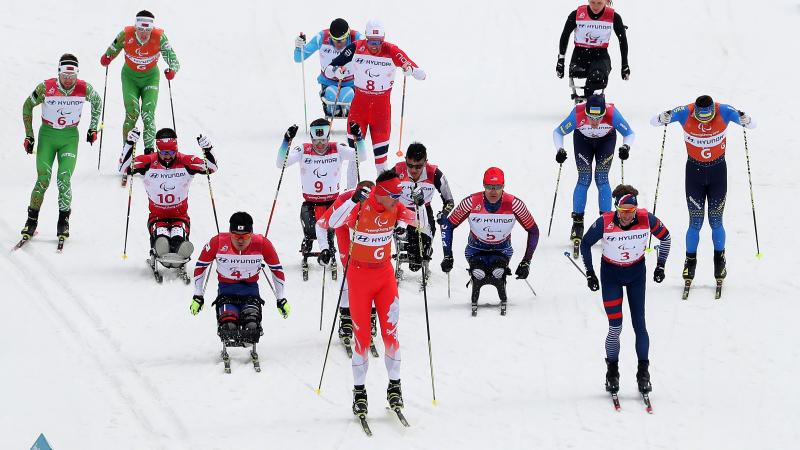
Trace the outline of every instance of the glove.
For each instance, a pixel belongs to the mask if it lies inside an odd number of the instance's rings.
[[[416,206],[423,206],[425,203],[424,193],[421,187],[416,189],[412,190],[411,196],[413,201]]]
[[[196,138],[199,146],[206,152],[212,150],[213,146],[213,145],[209,137],[201,134]]]
[[[97,137],[97,130],[95,129],[89,129],[87,132],[87,136],[86,141],[91,145],[96,141]]]
[[[112,61],[112,58],[105,54],[103,54],[100,61],[101,65],[105,67],[109,66]]]
[[[564,148],[559,148],[556,155],[556,159],[557,163],[562,164],[567,158],[567,153]]]
[[[600,287],[599,285],[599,281],[594,271],[589,269],[586,273],[587,284],[590,290],[593,291],[598,291]]]
[[[454,208],[454,202],[447,202],[443,204],[443,208],[438,214],[437,212],[436,221],[441,225],[445,224],[450,213]]]
[[[34,149],[34,145],[35,139],[33,136],[26,136],[23,143],[23,147],[27,154],[32,154]]]
[[[564,76],[565,62],[565,58],[563,55],[559,55],[558,58],[556,68],[556,74],[559,79],[563,78]]]
[[[169,82],[175,78],[176,72],[169,68],[166,68],[164,72],[165,76]]]
[[[752,118],[742,111],[738,111],[740,118],[740,123],[741,125],[746,127],[752,123]]]
[[[525,279],[528,277],[530,269],[530,261],[522,260],[516,269],[515,274],[517,279]]]
[[[628,144],[623,144],[618,150],[619,159],[624,161],[628,159],[629,157],[629,152],[630,148]]]
[[[303,50],[306,43],[306,38],[304,34],[300,32],[300,34],[295,40],[295,47],[298,49]]]
[[[399,226],[395,227],[394,232],[395,236],[399,239],[404,239],[407,234],[407,228],[402,226]]]
[[[190,306],[190,311],[192,315],[197,315],[202,309],[204,302],[204,297],[201,295],[194,295],[193,298],[192,302]]]
[[[357,122],[352,122],[349,127],[350,134],[356,139],[361,139],[361,132],[360,127]]]
[[[327,266],[330,263],[331,259],[331,251],[328,249],[324,249],[320,251],[320,252],[317,259],[318,263],[323,266]]]
[[[354,194],[351,199],[354,203],[358,203],[367,199],[372,189],[368,186],[362,186],[359,188],[357,188]]]
[[[441,268],[444,273],[448,273],[452,270],[454,262],[454,260],[452,256],[445,256],[442,261],[441,264]]]
[[[413,68],[412,75],[414,78],[421,81],[426,79],[426,72],[422,69],[418,67],[417,68]]]
[[[407,63],[402,66],[402,68],[404,76],[409,76],[413,75],[414,69],[414,67]]]
[[[346,76],[344,67],[333,67],[331,71],[332,77],[338,80],[342,80],[347,77]]]
[[[296,135],[298,129],[298,125],[291,125],[287,130],[284,136],[284,140],[288,141],[287,142],[292,140]]]
[[[656,283],[660,283],[664,280],[665,276],[664,266],[658,265],[657,266],[654,271],[653,278]]]
[[[133,145],[137,142],[140,137],[141,133],[138,129],[138,128],[135,127],[129,131],[126,140],[127,143]]]
[[[277,300],[276,304],[279,311],[282,317],[285,319],[289,316],[291,309],[290,305],[284,297],[283,299],[281,299]]]
[[[671,120],[672,112],[671,110],[670,110],[662,112],[659,116],[659,122],[665,125],[669,124]]]
[[[630,74],[630,70],[628,65],[627,64],[623,64],[621,70],[621,75],[622,79],[627,81],[629,78]]]

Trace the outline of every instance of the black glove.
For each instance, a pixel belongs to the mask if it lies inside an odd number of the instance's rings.
[[[593,270],[588,270],[586,273],[587,284],[590,290],[593,291],[598,291],[600,287],[598,278]]]
[[[320,265],[326,266],[330,263],[331,259],[331,251],[328,249],[324,249],[319,252],[319,254],[317,260]]]
[[[624,64],[623,66],[622,64],[621,75],[622,79],[624,80],[628,80],[630,75],[630,71],[629,66],[628,64]]]
[[[31,154],[33,153],[34,147],[35,138],[32,136],[26,136],[23,145],[26,152],[26,153]]]
[[[190,311],[192,315],[197,315],[202,309],[204,302],[204,297],[201,295],[194,295],[193,298],[192,302],[190,306]]]
[[[407,228],[403,226],[398,226],[394,229],[394,233],[397,238],[402,239],[406,237],[407,233]]]
[[[284,136],[284,138],[287,142],[292,140],[296,135],[298,129],[298,125],[291,125],[287,130]]]
[[[441,264],[441,268],[443,272],[448,273],[452,270],[454,262],[454,260],[452,256],[445,256],[442,261]]]
[[[371,191],[370,187],[366,185],[356,189],[351,199],[354,203],[358,203],[367,199]]]
[[[421,187],[418,189],[412,190],[412,199],[415,205],[418,206],[423,206],[425,203],[424,193]]]
[[[660,283],[664,280],[665,276],[664,266],[658,265],[657,266],[654,271],[653,278],[655,282]]]
[[[629,157],[629,152],[630,148],[628,144],[623,144],[618,150],[619,159],[624,161],[628,159]]]
[[[446,221],[450,213],[454,208],[454,203],[450,202],[446,202],[443,206],[443,209],[437,214],[436,218],[436,222],[443,226]]]
[[[86,140],[91,146],[97,139],[97,130],[95,129],[88,129],[87,134]]]
[[[525,279],[528,277],[530,269],[530,261],[522,260],[516,269],[515,274],[517,279]]]
[[[354,139],[360,139],[361,137],[361,132],[360,127],[357,122],[352,122],[349,127],[350,134],[352,135]]]
[[[567,160],[567,153],[563,148],[559,148],[556,155],[556,162],[560,164]]]
[[[564,77],[565,61],[565,57],[559,54],[556,67],[556,74],[559,79]]]

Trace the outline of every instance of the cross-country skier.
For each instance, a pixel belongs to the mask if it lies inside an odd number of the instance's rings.
[[[338,18],[331,22],[329,29],[322,30],[307,43],[302,33],[295,39],[294,62],[299,63],[309,57],[318,50],[321,70],[317,80],[320,85],[320,98],[323,104],[324,114],[328,117],[347,117],[351,103],[354,97],[352,63],[345,65],[345,76],[340,80],[334,77],[330,63],[336,57],[349,45],[364,38],[361,33],[350,28],[346,20]]]
[[[442,209],[437,216],[440,220],[447,217],[454,207],[454,201],[448,182],[441,170],[435,165],[428,163],[426,146],[418,142],[411,143],[406,152],[405,161],[397,163],[394,168],[400,178],[403,191],[400,201],[408,208],[417,213],[417,207],[424,207],[424,212],[418,215],[421,221],[420,225],[422,230],[421,238],[417,228],[409,226],[406,230],[400,228],[401,234],[398,241],[398,254],[404,253],[409,263],[409,269],[413,272],[419,271],[424,263],[426,267],[426,274],[430,273],[427,267],[433,252],[431,244],[435,231],[435,220],[431,204],[435,190],[439,192],[443,205]],[[422,242],[422,252],[420,252],[420,238]],[[398,256],[398,266],[402,257]]]
[[[608,179],[609,170],[613,161],[614,151],[618,131],[623,137],[623,144],[618,150],[620,161],[628,160],[630,148],[634,141],[635,134],[613,103],[606,103],[603,95],[591,95],[585,104],[576,105],[569,114],[553,132],[553,140],[557,152],[555,158],[560,165],[567,159],[567,153],[564,148],[564,136],[577,130],[573,139],[575,160],[578,172],[578,180],[574,189],[572,215],[573,222],[570,238],[574,245],[573,257],[577,259],[577,248],[584,231],[584,214],[588,191],[592,178],[592,160],[595,161],[594,179],[598,190],[598,206],[601,214],[611,210],[611,190]]]
[[[189,260],[193,251],[193,246],[189,240],[190,228],[190,219],[188,213],[188,199],[190,185],[195,174],[211,174],[217,170],[216,159],[212,151],[213,145],[207,136],[199,135],[196,140],[203,152],[203,158],[178,152],[177,134],[170,128],[163,128],[156,133],[156,152],[146,155],[133,156],[133,152],[140,135],[139,130],[135,127],[129,132],[121,158],[120,173],[126,175],[143,174],[143,183],[149,199],[149,215],[147,223],[151,246],[149,264],[159,282],[161,277],[157,272],[156,261],[167,267],[179,269],[180,274],[188,284],[189,278],[185,270],[185,265]]]
[[[714,250],[714,277],[721,281],[727,274],[725,256],[725,248],[726,236],[723,224],[723,215],[727,191],[727,167],[725,159],[727,126],[732,122],[747,128],[755,128],[756,123],[749,115],[726,104],[715,103],[709,95],[701,95],[694,103],[663,112],[652,118],[651,125],[656,126],[666,125],[673,122],[679,122],[683,127],[685,143],[688,155],[685,170],[685,192],[689,215],[689,225],[686,235],[686,258],[682,277],[689,282],[694,278],[697,259],[697,251],[700,230],[703,224],[706,201],[708,201],[708,215]]]
[[[581,5],[569,15],[563,29],[559,44],[559,53],[556,68],[557,78],[563,78],[565,69],[565,56],[570,36],[574,32],[574,48],[570,62],[568,74],[573,91],[573,98],[576,103],[584,100],[597,91],[606,89],[611,68],[611,61],[607,50],[612,33],[616,35],[619,41],[621,57],[621,78],[627,81],[631,72],[628,63],[628,45],[625,26],[619,14],[614,11],[607,0],[589,0],[587,5]],[[586,79],[582,97],[576,94],[573,79]]]
[[[645,300],[646,278],[645,250],[651,233],[661,241],[653,277],[654,281],[661,283],[665,277],[664,269],[671,245],[670,233],[658,218],[643,208],[638,208],[637,190],[629,185],[619,185],[614,190],[616,212],[604,212],[591,226],[583,237],[580,248],[586,270],[587,286],[593,291],[598,291],[602,285],[602,297],[609,324],[609,328],[605,343],[607,368],[606,379],[606,389],[614,395],[619,389],[619,372],[618,367],[620,343],[619,338],[622,328],[623,286],[627,292],[632,324],[636,335],[636,351],[638,359],[637,382],[641,393],[646,394],[651,391],[649,369],[649,338],[645,322]],[[593,269],[591,246],[602,239],[602,255],[599,280]]]
[[[326,237],[328,232],[331,228],[329,223],[331,215],[334,211],[350,200],[359,189],[365,186],[371,188],[375,185],[373,181],[365,180],[358,183],[356,188],[342,192],[316,223],[317,239],[320,246],[320,253],[317,260],[320,265],[330,265],[333,260],[333,253],[336,249],[330,249]],[[352,357],[351,343],[353,335],[353,330],[349,302],[349,288],[346,278],[343,282],[341,298],[339,309],[339,319],[338,336]],[[335,229],[335,233],[338,246],[340,260],[344,268],[347,263],[347,259],[351,241],[349,228],[343,226]],[[371,310],[371,336],[374,338],[377,332],[377,312],[374,304]]]
[[[84,102],[88,100],[91,105],[91,117],[86,139],[88,143],[93,144],[97,137],[97,126],[100,115],[102,99],[92,85],[83,80],[78,79],[78,60],[73,54],[65,54],[60,57],[57,77],[48,79],[38,85],[24,103],[22,109],[22,115],[25,132],[23,146],[27,154],[33,154],[35,141],[32,124],[32,109],[37,105],[42,104],[41,116],[42,124],[39,129],[36,159],[37,179],[31,194],[27,220],[21,232],[24,242],[31,238],[37,228],[39,213],[45,193],[50,183],[54,159],[58,159],[57,184],[59,193],[58,200],[59,215],[57,226],[57,235],[62,246],[64,238],[69,237],[69,220],[72,200],[71,177],[76,164],[79,140],[78,129]]]
[[[391,243],[394,229],[400,222],[415,225],[415,215],[398,201],[403,191],[397,173],[390,169],[378,176],[374,189],[364,186],[360,187],[351,198],[331,213],[329,224],[332,228],[347,227],[353,231],[353,242],[347,276],[355,342],[352,366],[354,382],[352,411],[357,416],[364,418],[368,411],[367,393],[364,385],[369,362],[368,353],[370,340],[370,310],[373,303],[376,307],[385,349],[385,363],[389,377],[387,399],[392,410],[403,407],[400,377],[400,349],[398,337],[399,311],[400,306],[398,290],[391,259]]]
[[[107,67],[124,48],[125,63],[122,68],[121,74],[123,98],[125,110],[125,120],[123,124],[122,134],[124,146],[129,131],[134,127],[141,112],[144,134],[145,155],[151,153],[154,148],[155,132],[155,113],[158,99],[160,75],[157,65],[162,53],[168,66],[164,73],[166,78],[171,81],[180,69],[180,64],[163,30],[154,26],[154,15],[146,9],[137,13],[134,26],[126,26],[115,38],[101,58],[101,65]]]
[[[307,257],[316,255],[311,252],[313,242],[316,238],[315,223],[337,198],[341,189],[341,175],[343,162],[348,160],[347,189],[355,185],[358,178],[358,162],[366,159],[366,152],[359,128],[357,123],[352,123],[350,133],[355,137],[356,151],[346,143],[330,142],[331,123],[321,117],[313,121],[310,126],[311,143],[296,145],[289,151],[289,143],[295,137],[298,127],[294,124],[287,129],[277,155],[276,166],[280,168],[299,163],[303,200],[300,210],[300,219],[304,235],[301,245],[303,279],[307,281],[308,275]],[[329,248],[333,246],[333,232],[331,229],[327,238]]]
[[[378,174],[389,168],[387,160],[391,128],[391,91],[393,86],[396,67],[401,67],[405,76],[410,75],[419,80],[426,79],[426,73],[399,48],[394,44],[384,41],[385,31],[382,22],[375,20],[369,20],[364,34],[367,38],[359,40],[348,46],[329,64],[334,67],[330,70],[335,77],[345,79],[352,71],[355,85],[355,93],[347,123],[358,123],[364,138],[369,130]],[[344,68],[352,62],[351,72]]]
[[[276,306],[283,318],[287,318],[290,312],[290,306],[284,295],[284,287],[285,275],[277,254],[270,240],[260,234],[253,234],[253,219],[247,212],[236,212],[230,218],[230,232],[224,232],[212,237],[204,247],[196,263],[194,274],[195,291],[190,308],[192,315],[198,314],[204,305],[204,283],[208,268],[212,261],[216,264],[218,283],[218,295],[214,302],[218,323],[218,335],[225,342],[253,344],[258,342],[261,335],[262,306],[264,302],[261,298],[258,285],[259,273],[264,265],[268,266],[271,272],[277,301]]]
[[[453,267],[452,241],[454,229],[466,220],[469,220],[470,232],[465,253],[468,263],[472,286],[471,304],[473,317],[477,314],[477,304],[481,287],[486,284],[495,285],[501,302],[501,313],[504,314],[507,301],[506,288],[506,277],[512,273],[508,267],[513,251],[511,243],[511,232],[517,220],[527,232],[526,250],[515,272],[517,279],[526,279],[529,275],[531,259],[538,244],[539,228],[523,201],[511,194],[504,191],[504,172],[496,167],[491,167],[485,171],[483,179],[484,191],[475,193],[462,200],[449,216],[441,222],[444,258],[440,266],[445,273],[450,272]]]

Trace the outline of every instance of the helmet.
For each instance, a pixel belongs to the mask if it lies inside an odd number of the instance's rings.
[[[234,213],[230,218],[229,222],[230,226],[229,230],[232,232],[241,233],[251,233],[253,230],[253,220],[251,216],[246,212],[239,211]]]
[[[600,118],[605,115],[606,111],[606,105],[605,98],[601,95],[593,94],[588,98],[586,103],[585,110],[586,114],[591,118]]]
[[[309,127],[310,139],[315,140],[328,139],[330,132],[330,124],[327,120],[323,118],[313,120]]]
[[[78,73],[78,59],[74,55],[67,53],[60,57],[58,70],[59,74],[62,73]]]
[[[385,31],[382,21],[373,19],[368,22],[364,33],[367,38],[385,38]]]
[[[702,95],[696,99],[695,104],[694,115],[696,119],[702,122],[706,122],[710,121],[714,118],[715,114],[715,105],[713,100],[711,96],[706,95]]]
[[[347,21],[341,18],[337,18],[331,22],[329,29],[330,35],[333,39],[337,40],[341,40],[347,37],[350,30]]]

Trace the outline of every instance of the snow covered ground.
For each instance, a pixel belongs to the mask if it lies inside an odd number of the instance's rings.
[[[534,299],[523,282],[510,281],[508,317],[489,307],[470,318],[463,258],[452,273],[452,300],[446,297],[446,278],[436,267],[428,297],[438,406],[432,405],[423,301],[414,276],[402,285],[403,384],[410,429],[403,429],[383,407],[386,377],[381,359],[373,359],[368,381],[374,437],[368,442],[351,416],[351,367],[339,345],[332,349],[321,395],[315,395],[337,290],[327,282],[324,332],[318,330],[321,269],[314,268],[309,282],[301,282],[297,249],[300,240],[297,168],[288,169],[270,234],[288,271],[287,296],[294,309],[289,320],[281,320],[267,294],[261,354],[263,373],[254,373],[243,350],[233,349],[233,374],[222,374],[213,311],[190,316],[191,288],[171,278],[156,286],[146,268],[146,199],[139,180],[135,182],[128,261],[122,260],[127,195],[115,174],[123,114],[117,57],[110,70],[102,170],[96,171],[97,149],[82,142],[75,174],[72,235],[63,254],[55,255],[56,187],[51,185],[42,212],[38,238],[21,252],[0,252],[4,320],[0,330],[0,449],[28,448],[42,431],[57,449],[344,448],[367,445],[373,448],[783,449],[797,446],[800,359],[794,255],[783,248],[794,230],[798,138],[786,128],[800,120],[792,74],[797,70],[795,33],[800,7],[795,0],[747,2],[678,0],[667,3],[618,0],[615,5],[629,27],[631,81],[620,81],[617,42],[612,40],[613,70],[608,92],[638,134],[625,174],[652,206],[662,132],[647,125],[650,116],[706,93],[749,112],[760,124],[748,134],[763,260],[756,260],[742,133],[734,124],[728,135],[729,192],[725,217],[729,274],[722,301],[713,301],[710,231],[703,229],[696,283],[688,302],[680,301],[683,236],[687,222],[683,191],[684,151],[678,126],[668,129],[658,214],[675,236],[664,284],[647,286],[655,415],[645,414],[636,395],[633,334],[626,316],[621,359],[623,412],[615,414],[603,390],[603,343],[607,325],[599,294],[590,292],[566,259],[572,186],[576,178],[572,157],[565,164],[552,236],[541,240],[532,265],[531,280],[539,296]],[[33,159],[22,152],[21,104],[37,83],[54,75],[59,55],[71,51],[81,59],[81,77],[102,90],[101,52],[139,9],[149,8],[167,33],[183,66],[172,87],[182,149],[194,151],[194,135],[211,134],[221,166],[212,183],[222,226],[233,211],[246,210],[255,215],[257,229],[264,229],[277,180],[273,159],[286,126],[303,122],[300,67],[291,61],[292,41],[299,30],[311,35],[342,15],[358,30],[372,17],[384,19],[388,40],[397,43],[430,74],[427,81],[408,80],[404,143],[420,139],[446,174],[458,199],[480,189],[482,171],[494,164],[506,170],[507,190],[523,198],[542,228],[546,229],[556,175],[550,132],[570,110],[567,83],[553,76],[560,28],[577,1],[358,2],[350,8],[325,2],[101,2],[8,2],[0,19],[0,40],[6,44],[0,101],[0,240],[9,248],[16,242],[35,175]],[[206,180],[198,176],[191,191],[192,237],[198,248],[215,230]],[[321,113],[314,95],[317,60],[314,56],[305,66],[310,119]],[[163,79],[157,125],[171,125],[167,85]],[[400,87],[394,92],[393,153],[399,136]],[[455,248],[463,248],[467,231],[458,229]],[[82,140],[88,124],[88,106],[81,129]],[[597,204],[593,187],[587,211]],[[361,174],[375,175],[370,161]],[[620,179],[617,161],[610,179]]]

